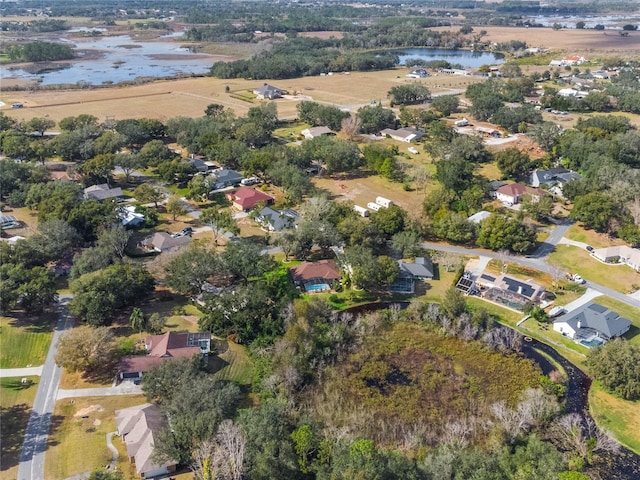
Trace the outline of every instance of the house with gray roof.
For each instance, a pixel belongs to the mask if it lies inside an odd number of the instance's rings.
[[[302,130],[301,133],[305,138],[310,140],[317,137],[326,135],[329,136],[336,135],[329,127],[325,126],[315,126],[317,127],[312,127]]]
[[[287,93],[286,91],[273,86],[268,84],[264,84],[264,85],[253,90],[253,92],[257,97],[259,99],[263,99],[272,100],[278,98],[280,98]]]
[[[553,329],[581,344],[588,347],[598,346],[612,338],[618,337],[626,333],[631,328],[631,321],[623,317],[606,307],[594,302],[590,302],[574,310],[563,315],[553,322]]]
[[[389,286],[390,291],[398,293],[414,293],[416,281],[422,281],[434,278],[434,273],[433,264],[430,258],[426,257],[416,257],[413,263],[406,262],[398,260],[399,270],[397,277]]]
[[[553,168],[544,170],[542,169],[537,169],[531,174],[529,183],[534,187],[539,187],[544,184],[548,186],[550,192],[556,194],[562,194],[562,188],[567,183],[574,180],[578,180],[582,178],[578,173],[570,171],[561,167],[555,167]]]
[[[173,236],[165,232],[156,232],[154,235],[143,240],[142,244],[148,251],[154,251],[159,253],[171,250],[186,245],[191,241],[191,237],[187,235]]]
[[[120,187],[112,188],[107,184],[94,185],[84,189],[84,195],[86,199],[100,201],[113,198],[119,198],[123,196],[122,190]]]
[[[231,186],[239,185],[244,177],[242,174],[236,171],[225,168],[223,168],[214,172],[213,175],[215,178],[214,189],[219,189]]]
[[[592,250],[594,251],[590,254],[605,263],[620,264],[624,264],[634,269],[635,271],[640,273],[640,249],[633,248],[625,245],[613,246]]]
[[[382,136],[388,136],[393,139],[402,142],[409,143],[420,140],[423,137],[424,133],[414,127],[406,127],[395,130],[387,128],[380,132]]]
[[[299,218],[299,214],[295,210],[287,209],[278,211],[267,206],[260,211],[256,217],[256,221],[260,224],[263,230],[272,231],[270,232],[276,231],[277,232],[287,228],[293,228]]]

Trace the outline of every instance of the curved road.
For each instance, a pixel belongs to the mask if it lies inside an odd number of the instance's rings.
[[[62,369],[55,364],[55,357],[59,338],[63,331],[73,326],[73,321],[67,310],[67,304],[72,295],[60,295],[58,302],[59,319],[55,328],[50,347],[43,367],[40,381],[26,430],[18,468],[18,480],[44,480],[44,456],[47,448],[49,431],[59,385]]]

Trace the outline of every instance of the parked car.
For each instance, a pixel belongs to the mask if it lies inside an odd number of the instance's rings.
[[[594,250],[595,249],[591,246],[588,245],[585,247],[588,252],[593,252]]]
[[[189,236],[193,234],[193,229],[190,227],[185,227],[181,232],[182,235],[189,235]]]
[[[574,274],[572,277],[572,280],[577,283],[579,284],[583,284],[587,282],[578,274]]]

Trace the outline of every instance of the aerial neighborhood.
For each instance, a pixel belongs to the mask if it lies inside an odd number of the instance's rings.
[[[182,2],[149,4],[140,0],[30,2],[1,2],[3,41],[0,47],[0,477],[13,480],[167,480],[480,479],[583,480],[640,478],[640,35],[640,8],[636,2],[491,1],[397,2]]]

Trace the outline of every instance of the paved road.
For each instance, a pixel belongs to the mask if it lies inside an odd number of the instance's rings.
[[[4,369],[0,369],[0,378],[16,377],[39,376],[41,375],[44,366],[41,365],[36,367],[16,368]]]
[[[569,228],[573,223],[569,221],[565,221],[554,228],[551,232],[549,236],[540,246],[532,256],[534,258],[543,258],[554,251],[555,247],[560,243]]]
[[[59,295],[59,317],[43,369],[40,381],[27,427],[21,453],[17,480],[44,480],[44,457],[47,447],[47,440],[61,375],[62,369],[56,365],[55,360],[58,339],[64,330],[73,326],[73,322],[67,311],[66,305],[70,299],[71,295]]]
[[[489,257],[495,259],[501,259],[500,255],[495,252],[479,249],[473,249],[427,242],[423,244],[425,249],[444,251],[463,255],[482,256]],[[589,288],[597,291],[603,295],[608,296],[626,304],[640,309],[640,299],[630,295],[626,295],[605,286],[589,281],[587,284]],[[544,257],[531,257],[531,258],[512,255],[508,259],[508,263],[513,263],[553,274],[556,268],[548,264]]]

